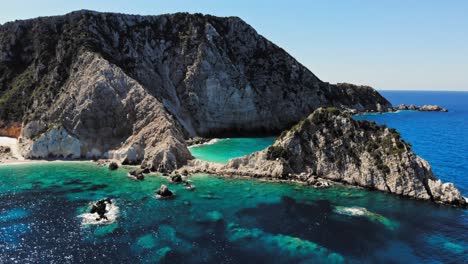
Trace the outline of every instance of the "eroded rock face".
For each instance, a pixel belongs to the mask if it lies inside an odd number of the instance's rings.
[[[410,145],[402,140],[399,133],[392,129],[377,125],[373,122],[353,120],[350,116],[332,108],[321,108],[313,112],[310,116],[282,134],[271,147],[263,151],[239,158],[231,160],[221,172],[233,173],[261,177],[270,177],[307,182],[315,177],[323,178],[419,199],[432,200],[436,202],[466,206],[466,201],[452,183],[444,184],[433,175],[430,165],[412,151]]]
[[[47,131],[36,138],[21,138],[19,141],[19,149],[20,153],[24,158],[35,159],[58,158],[64,158],[77,159],[81,157],[81,141],[75,136],[71,134],[63,127],[56,128],[53,128]]]
[[[137,82],[125,74],[122,70],[96,54],[84,51],[74,65],[70,80],[65,85],[66,93],[61,94],[48,110],[41,115],[40,120],[33,120],[25,125],[22,134],[22,147],[25,157],[67,156],[71,152],[64,149],[57,150],[53,146],[57,141],[62,142],[60,138],[54,141],[53,137],[58,134],[48,132],[38,137],[45,129],[46,124],[60,122],[67,130],[72,132],[78,143],[67,146],[73,149],[71,158],[112,158],[128,164],[139,164],[143,162],[147,167],[152,168],[166,167],[172,169],[180,166],[192,157],[185,145],[183,134],[177,123],[156,98],[152,96]]]

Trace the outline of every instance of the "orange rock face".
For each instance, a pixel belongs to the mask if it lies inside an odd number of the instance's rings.
[[[21,124],[19,123],[11,123],[7,124],[0,120],[0,136],[12,137],[17,138],[20,136],[21,128]]]

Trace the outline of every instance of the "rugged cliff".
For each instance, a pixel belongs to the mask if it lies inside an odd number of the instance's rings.
[[[319,106],[329,106],[374,111],[385,111],[391,107],[390,103],[372,88],[347,84],[334,85],[323,82],[283,50],[258,34],[254,29],[237,17],[222,18],[197,14],[179,14],[155,16],[140,16],[84,11],[78,11],[66,15],[11,22],[0,26],[0,118],[6,130],[12,124],[23,123],[22,144],[23,153],[28,157],[60,156],[87,157],[115,156],[129,162],[145,161],[155,167],[171,159],[169,167],[184,163],[190,156],[183,142],[183,137],[196,136],[246,135],[276,133],[305,117]],[[57,147],[70,138],[74,138],[73,150]]]
[[[399,133],[393,129],[377,125],[373,122],[356,120],[334,108],[321,108],[316,110],[308,117],[280,136],[271,147],[263,151],[232,160],[223,168],[217,168],[220,173],[229,173],[259,177],[269,177],[307,182],[314,181],[318,177],[401,195],[443,203],[466,206],[466,201],[452,183],[443,183],[434,176],[428,163],[413,152],[409,144],[401,139]]]

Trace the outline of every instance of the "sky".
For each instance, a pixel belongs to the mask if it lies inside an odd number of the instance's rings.
[[[461,90],[468,91],[468,1],[462,0],[371,0],[319,0],[177,0],[5,0],[0,0],[0,23],[41,16],[58,15],[81,9],[147,15],[154,15],[178,12],[202,13],[220,16],[238,16],[254,27],[258,32],[287,51],[324,81],[332,83],[347,82],[372,86],[380,90]]]

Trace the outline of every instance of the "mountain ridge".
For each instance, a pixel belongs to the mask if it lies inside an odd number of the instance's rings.
[[[67,158],[68,151],[62,153],[46,149],[34,153],[33,141],[48,131],[47,127],[56,124],[80,142],[79,157],[109,157],[118,152],[122,160],[136,164],[146,159],[154,169],[161,167],[174,168],[185,162],[189,157],[181,145],[181,137],[218,137],[226,135],[276,134],[302,119],[318,107],[330,106],[361,111],[387,111],[392,105],[371,87],[346,84],[333,85],[322,81],[285,51],[259,34],[249,25],[237,17],[222,18],[208,15],[181,13],[153,16],[128,15],[90,11],[79,11],[60,16],[46,17],[8,23],[0,26],[0,118],[3,124],[22,124],[25,155],[39,158],[45,155]],[[150,124],[145,119],[145,113],[168,113],[164,123],[176,139],[176,154],[161,150],[166,158],[151,163],[145,158],[161,139],[150,140],[149,135],[136,137],[142,128],[139,123]],[[140,95],[157,105],[156,111],[122,95],[135,90],[141,91]],[[116,74],[122,78],[118,81],[108,78],[107,74]],[[91,105],[97,106],[92,113],[86,107]],[[83,62],[91,63],[97,68],[91,69]],[[88,76],[80,74],[77,70],[88,72]],[[71,93],[80,98],[79,105]],[[134,142],[127,142],[130,137]],[[159,164],[164,159],[166,164]]]

